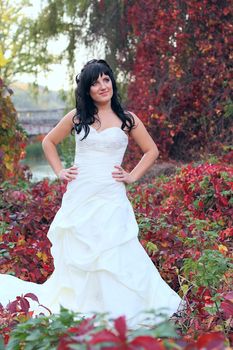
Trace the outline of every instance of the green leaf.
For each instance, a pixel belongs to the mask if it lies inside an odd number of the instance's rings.
[[[0,337],[0,350],[5,350],[5,347],[4,342],[1,334]]]

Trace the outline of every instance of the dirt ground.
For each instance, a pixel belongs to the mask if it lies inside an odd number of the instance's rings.
[[[149,180],[162,175],[169,176],[175,174],[177,168],[182,167],[180,166],[184,165],[183,163],[170,160],[168,161],[157,161],[155,165],[153,165],[151,169],[141,178],[140,182],[149,181]]]

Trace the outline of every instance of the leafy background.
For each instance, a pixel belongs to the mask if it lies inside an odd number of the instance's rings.
[[[81,41],[90,46],[92,42],[101,41],[105,48],[105,56],[112,66],[117,77],[124,105],[138,114],[159,147],[160,157],[158,163],[142,181],[127,187],[128,195],[133,205],[140,229],[140,240],[163,278],[188,303],[188,309],[161,324],[150,329],[142,329],[135,333],[128,329],[123,316],[109,325],[98,315],[93,319],[85,320],[67,310],[61,310],[61,314],[47,316],[35,317],[30,309],[30,301],[37,301],[37,297],[32,295],[20,296],[5,308],[0,307],[0,321],[1,347],[9,349],[69,349],[73,348],[100,349],[223,349],[232,347],[233,309],[232,272],[233,203],[232,88],[232,26],[233,8],[231,0],[215,1],[166,0],[162,2],[155,0],[135,1],[117,0],[113,2],[105,1],[90,1],[52,0],[43,7],[38,17],[34,20],[22,18],[17,5],[10,7],[6,0],[0,3],[4,35],[1,39],[0,56],[0,118],[1,151],[0,156],[0,272],[12,274],[25,280],[43,283],[53,271],[53,263],[46,235],[50,224],[60,205],[67,184],[46,179],[36,183],[30,182],[30,170],[21,163],[25,155],[25,147],[30,141],[18,122],[15,108],[10,97],[11,91],[7,86],[17,71],[37,73],[39,68],[46,70],[51,62],[60,61],[61,57],[46,56],[48,40],[62,34],[66,36],[69,44],[61,56],[69,62],[70,76],[74,75],[76,48]],[[125,169],[131,169],[140,157],[142,152],[131,141],[124,162]],[[71,160],[72,141],[68,140],[61,147],[62,157],[68,164]],[[166,162],[176,167],[167,175],[158,175],[156,169]],[[72,105],[71,93],[66,93],[66,106]],[[20,30],[8,32],[14,20]],[[11,56],[7,58],[7,47],[11,48]],[[22,1],[19,6],[26,6],[27,1]],[[32,42],[31,46],[24,46],[24,42]],[[90,20],[86,23],[87,14]]]

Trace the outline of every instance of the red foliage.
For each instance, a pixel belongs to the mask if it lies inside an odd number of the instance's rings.
[[[142,243],[164,279],[175,290],[181,295],[186,297],[188,304],[187,312],[176,320],[180,330],[180,334],[186,336],[176,342],[185,349],[201,349],[203,343],[208,348],[216,341],[216,349],[223,348],[223,338],[216,333],[212,333],[208,339],[203,336],[210,332],[222,330],[228,337],[233,327],[232,312],[233,308],[232,287],[232,277],[229,260],[233,255],[232,247],[233,227],[233,205],[232,201],[233,185],[233,168],[225,163],[212,164],[204,163],[198,165],[190,164],[180,169],[176,175],[166,179],[154,179],[148,184],[130,187],[128,194],[132,201],[140,228],[140,238]],[[2,189],[3,203],[0,202],[0,213],[1,219],[6,225],[6,233],[0,237],[1,259],[0,271],[4,273],[8,271],[13,272],[19,277],[24,279],[42,283],[53,270],[52,260],[49,250],[50,246],[46,236],[48,228],[56,212],[60,205],[62,194],[65,190],[65,186],[57,182],[50,184],[46,180],[32,186],[29,190]],[[115,323],[115,330],[106,330],[101,333],[94,332],[92,339],[93,345],[110,338],[116,349],[120,346],[127,349],[136,349],[140,346],[147,346],[147,338],[131,339],[126,341],[126,327],[123,319],[117,319]],[[69,330],[68,335],[61,338],[61,343],[69,349],[69,345],[84,341],[84,334],[92,332],[91,321]],[[215,270],[208,275],[201,275],[201,271],[195,270],[196,266],[201,266],[204,257],[211,260],[204,260],[204,265],[210,262]],[[193,263],[194,268],[183,270],[188,258]],[[219,267],[214,264],[214,258],[220,259]],[[162,343],[158,344],[156,339],[156,347],[161,347]],[[206,283],[206,279],[210,278],[211,284]],[[210,251],[211,256],[206,255]],[[200,261],[200,265],[195,265]],[[221,267],[222,262],[225,266]]]
[[[35,301],[39,302],[37,298],[34,294],[30,293],[26,294],[26,295],[18,297],[13,301],[8,304],[5,308],[0,304],[0,336],[2,335],[4,342],[5,346],[8,342],[10,337],[10,333],[13,328],[20,322],[25,321],[32,317],[33,313],[30,309],[30,304],[27,298],[31,299]]]
[[[87,346],[87,337],[85,340],[85,336],[94,330],[94,317],[85,319],[79,324],[77,326],[68,328],[67,333],[62,336],[59,341],[58,350],[68,350],[70,349],[70,345],[75,344],[86,344]]]
[[[205,276],[190,267],[186,272],[182,270],[187,259],[193,263],[193,268],[200,268],[200,264],[210,264],[214,270],[215,268],[213,255],[227,265],[233,257],[232,243],[233,231],[233,205],[232,201],[233,187],[233,167],[225,164],[212,164],[205,163],[197,166],[191,164],[182,168],[177,175],[164,182],[156,180],[149,185],[147,184],[132,188],[130,194],[140,225],[141,242],[165,280],[176,290],[185,294],[189,305],[186,315],[181,321],[189,328],[188,334],[192,337],[195,332],[212,330],[217,324],[221,324],[227,320],[229,328],[233,327],[232,312],[233,304],[231,290],[233,281],[230,266],[221,272],[214,271],[219,274],[219,279],[215,280],[210,271]],[[216,312],[211,316],[206,307],[216,308]],[[212,282],[208,285],[208,278]]]
[[[185,338],[179,339],[165,339],[156,338],[151,335],[142,335],[128,336],[129,332],[125,321],[125,317],[122,316],[114,320],[114,328],[110,330],[107,328],[96,332],[93,323],[93,319],[87,319],[81,322],[77,327],[68,329],[67,334],[61,337],[59,343],[58,350],[70,350],[74,344],[85,344],[88,350],[100,349],[117,350],[163,350],[176,348],[182,350],[204,350],[202,349],[211,350],[225,350],[225,336],[220,332],[214,332],[205,334],[198,337],[197,340],[185,340]]]
[[[101,326],[101,330],[98,330],[100,326],[95,324],[95,317],[80,320],[77,324],[77,320],[74,326],[64,328],[55,318],[59,319],[59,314],[49,321],[57,325],[51,329],[47,335],[48,339],[48,344],[50,344],[50,337],[53,337],[53,346],[57,345],[57,350],[70,350],[79,345],[83,346],[88,350],[102,349],[115,350],[164,350],[168,349],[193,350],[201,350],[205,349],[214,350],[220,350],[224,349],[227,342],[226,337],[220,332],[211,332],[198,336],[196,340],[188,340],[184,338],[156,338],[153,334],[153,330],[130,331],[127,326],[125,321],[125,317],[121,316],[114,320],[113,327],[109,325]],[[33,316],[29,309],[30,305],[27,299],[30,295],[25,295],[8,304],[5,310],[0,304],[0,337],[2,336],[5,345],[8,344],[11,334],[12,329],[19,323],[25,322]],[[24,329],[28,334],[32,333],[34,344],[36,344],[36,335],[40,339],[43,328],[46,324],[44,317],[40,322],[33,324],[32,320]],[[14,346],[23,344],[30,347],[30,340],[26,338],[26,343],[19,335],[19,338],[14,337]],[[36,300],[35,296],[31,295],[32,299]],[[56,343],[54,340],[57,331]],[[58,324],[61,325],[58,331]]]
[[[0,136],[1,134],[0,143],[0,181],[4,181],[10,179],[15,182],[21,179],[29,178],[31,174],[29,172],[28,167],[20,165],[19,161],[24,158],[25,152],[24,150],[26,145],[26,135],[18,123],[16,112],[11,100],[10,95],[13,93],[12,90],[5,85],[0,77]],[[17,174],[17,177],[14,175]]]
[[[126,13],[125,21],[132,25],[132,34],[130,38],[134,42],[136,54],[132,74],[132,82],[129,86],[128,93],[128,104],[146,124],[154,139],[158,144],[162,157],[170,156],[187,160],[192,156],[198,158],[201,152],[219,152],[219,142],[231,143],[232,137],[232,87],[232,59],[233,29],[232,25],[233,13],[232,0],[216,1],[209,0],[199,1],[185,0],[181,2],[174,0],[163,1],[155,0],[144,0],[142,1],[125,1]]]
[[[223,350],[225,349],[224,340],[224,335],[219,332],[213,332],[213,333],[202,335],[199,337],[196,343],[197,349],[204,349],[209,350],[216,349]]]
[[[150,350],[161,350],[165,349],[164,344],[163,346],[162,341],[158,340],[151,336],[137,336],[131,340],[128,339],[128,331],[124,315],[114,320],[114,328],[111,330],[107,328],[96,332],[92,331],[96,329],[93,324],[93,318],[84,320],[81,324],[74,328],[70,328],[65,336],[62,337],[59,343],[58,350],[67,350],[71,349],[70,345],[75,344],[86,344],[87,349],[96,349],[95,345],[100,346],[104,346],[104,349],[113,350],[137,350],[141,349]],[[88,340],[87,334],[89,334],[89,338]],[[85,334],[87,336],[84,338]]]
[[[233,292],[231,291],[232,292],[223,293],[223,298],[224,298],[220,305],[221,310],[222,310],[225,317],[227,319],[231,317],[233,317]]]
[[[153,231],[147,230],[148,226],[141,233],[144,240],[150,241],[159,244],[159,254],[164,254],[167,250],[172,251],[172,247],[177,251],[183,251],[183,246],[181,241],[177,239],[177,235],[183,238],[194,233],[195,224],[188,226],[192,218],[209,221],[209,223],[219,221],[220,226],[218,239],[219,243],[230,241],[233,233],[233,214],[232,199],[233,181],[232,183],[233,167],[221,164],[213,165],[206,163],[196,166],[191,164],[182,168],[178,174],[165,183],[161,180],[155,180],[149,187],[148,184],[138,186],[135,192],[135,187],[129,194],[134,204],[135,210],[147,218],[151,218],[155,223],[164,218],[164,226],[158,225],[153,227]],[[166,257],[166,263],[168,267],[172,266],[174,262],[167,259],[172,259],[173,255],[167,254]],[[188,253],[184,250],[182,258]],[[180,259],[176,254],[175,261]],[[155,234],[159,231],[159,235]]]
[[[4,234],[0,236],[0,251],[1,255],[0,264],[0,272],[3,273],[9,272],[13,273],[19,278],[39,283],[43,283],[53,271],[53,264],[50,252],[50,243],[47,237],[47,232],[50,224],[60,206],[62,195],[65,190],[65,185],[57,182],[51,184],[46,180],[33,185],[30,189],[25,191],[0,189],[2,193],[2,207],[0,207],[0,218],[7,226]]]

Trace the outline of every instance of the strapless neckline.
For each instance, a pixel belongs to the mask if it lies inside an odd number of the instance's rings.
[[[119,129],[122,133],[123,131],[123,133],[126,137],[128,140],[128,135],[119,127],[115,126],[109,127],[99,131],[97,131],[97,129],[90,125],[89,126],[91,130],[93,130],[98,134],[100,134],[113,129]]]

